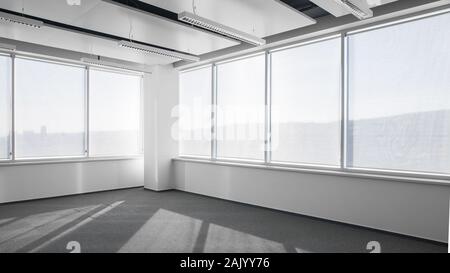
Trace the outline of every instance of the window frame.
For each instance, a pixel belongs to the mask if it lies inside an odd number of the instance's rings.
[[[86,82],[86,93],[87,91],[85,109],[86,123],[88,128],[85,133],[87,141],[86,150],[86,158],[118,158],[127,158],[131,157],[142,156],[144,152],[144,99],[143,86],[144,74],[124,70],[114,69],[109,69],[104,67],[92,66],[86,66],[87,79]],[[134,154],[116,155],[94,155],[90,153],[90,122],[90,89],[90,70],[102,71],[104,72],[115,73],[124,75],[139,76],[140,78],[139,105],[139,117],[138,140],[138,153]]]
[[[344,159],[342,165],[342,169],[349,173],[378,175],[389,175],[401,177],[411,177],[421,179],[432,179],[447,180],[450,184],[450,173],[424,171],[415,171],[391,169],[387,168],[367,167],[349,166],[347,161],[348,151],[347,147],[348,135],[348,127],[350,106],[349,105],[350,90],[349,85],[349,73],[348,69],[349,65],[349,38],[350,36],[396,26],[406,24],[413,22],[444,15],[450,16],[450,8],[444,8],[444,9],[405,18],[385,23],[377,24],[367,27],[362,27],[349,30],[342,32],[343,42],[345,46],[345,50],[343,56],[343,63],[345,71],[343,96],[345,97],[344,105],[345,105],[343,122],[344,126],[342,132],[345,136],[341,154]]]
[[[12,60],[13,64],[13,82],[14,82],[12,91],[14,99],[12,104],[13,106],[13,110],[12,114],[13,118],[12,122],[13,122],[14,133],[12,138],[13,144],[11,148],[13,160],[22,162],[23,161],[45,160],[64,159],[77,159],[86,157],[86,139],[83,140],[83,149],[84,153],[80,155],[56,156],[52,155],[46,156],[29,156],[18,158],[16,153],[17,149],[17,145],[16,122],[16,84],[17,86],[16,60],[17,58],[25,60],[44,63],[49,64],[54,64],[64,66],[80,68],[86,70],[86,67],[78,64],[66,63],[59,61],[47,59],[42,59],[34,57],[24,56],[18,55],[14,55]],[[86,98],[86,87],[83,91],[84,101]],[[86,115],[86,105],[84,102],[83,107],[83,111]],[[84,126],[86,129],[86,122],[84,119]],[[86,73],[83,80],[86,82]],[[85,135],[86,131],[82,133]]]
[[[282,45],[271,47],[248,54],[243,54],[236,57],[230,57],[211,61],[198,66],[193,66],[186,69],[180,69],[180,71],[188,71],[202,66],[209,65],[213,65],[213,73],[212,77],[213,85],[211,91],[213,96],[213,104],[212,116],[215,121],[213,121],[213,132],[217,127],[216,121],[217,119],[216,114],[217,100],[214,100],[217,95],[217,71],[214,67],[219,64],[250,57],[260,54],[266,54],[265,64],[266,68],[265,76],[266,82],[265,103],[266,109],[265,128],[266,132],[265,145],[265,159],[263,162],[244,159],[238,159],[218,158],[216,148],[216,136],[214,133],[211,143],[212,148],[210,156],[206,158],[204,157],[179,155],[175,160],[198,162],[209,162],[213,164],[226,165],[232,165],[244,167],[252,167],[279,170],[292,170],[302,172],[310,172],[328,174],[331,172],[346,176],[367,177],[371,177],[383,179],[391,178],[397,181],[407,181],[423,183],[426,182],[444,184],[450,183],[450,173],[442,173],[422,172],[402,170],[395,170],[376,168],[370,168],[350,167],[347,163],[347,152],[349,107],[348,64],[349,57],[348,36],[359,33],[411,22],[436,16],[450,14],[450,10],[447,6],[440,9],[432,11],[426,11],[419,14],[414,14],[400,19],[396,18],[367,25],[346,28],[342,30],[328,34],[307,38],[301,41],[286,45]],[[271,73],[272,68],[271,61],[271,53],[291,48],[299,47],[318,42],[329,40],[338,37],[341,39],[341,63],[340,126],[340,162],[339,166],[333,166],[303,163],[289,162],[280,162],[271,160]]]
[[[11,120],[10,125],[9,153],[10,152],[9,158],[0,160],[0,167],[5,166],[44,164],[72,163],[79,162],[105,161],[142,159],[144,151],[144,105],[143,88],[144,72],[113,67],[96,65],[53,57],[22,53],[12,52],[5,50],[0,50],[0,55],[11,58],[11,75],[12,79],[9,100],[10,107],[8,110]],[[16,94],[16,66],[15,62],[17,57],[19,58],[41,62],[50,63],[68,66],[83,68],[85,74],[84,81],[84,101],[83,108],[85,128],[84,133],[84,154],[77,156],[56,156],[34,157],[16,158],[16,119],[15,115],[16,111],[15,106],[16,102],[15,98]],[[91,156],[89,152],[89,71],[90,69],[102,70],[115,73],[139,76],[140,80],[139,105],[140,105],[139,114],[139,151],[137,154],[123,155],[120,154],[108,156]]]
[[[344,99],[345,95],[345,86],[343,83],[346,81],[344,72],[347,66],[343,64],[344,55],[346,54],[346,43],[343,42],[344,36],[340,34],[338,35],[332,35],[317,39],[289,46],[273,49],[268,51],[267,54],[270,59],[266,65],[270,71],[268,71],[267,78],[269,78],[266,88],[268,88],[269,110],[269,119],[267,127],[268,135],[266,140],[269,144],[269,150],[270,148],[268,163],[273,163],[274,166],[286,166],[311,167],[315,167],[325,169],[343,169],[343,153],[342,153],[344,142],[343,130],[344,126],[342,122],[344,119],[343,112],[345,109],[345,103]],[[340,39],[340,66],[339,71],[340,85],[336,87],[339,91],[339,97],[337,100],[337,106],[339,109],[336,114],[337,114],[339,126],[338,128],[339,146],[339,161],[336,165],[331,164],[300,162],[289,161],[273,160],[271,148],[272,140],[270,136],[272,131],[272,118],[271,107],[273,87],[272,86],[272,54],[292,49],[295,49],[333,40]]]
[[[214,142],[212,154],[214,155],[213,160],[217,161],[234,162],[262,163],[267,163],[268,158],[267,155],[267,142],[268,144],[267,118],[268,98],[270,95],[270,91],[267,84],[267,74],[269,67],[267,64],[267,59],[269,55],[267,51],[262,51],[264,52],[259,52],[242,56],[231,58],[216,62],[212,65],[214,65],[213,91],[212,89],[214,99],[213,100],[213,105],[214,111],[213,115],[214,120],[213,122],[214,126],[213,130],[214,134],[213,140]],[[217,135],[218,127],[217,122],[218,118],[218,66],[221,65],[240,61],[264,55],[265,59],[264,58],[265,71],[264,69],[265,77],[264,83],[265,87],[264,89],[265,113],[265,119],[263,123],[265,134],[264,132],[265,138],[263,144],[265,148],[262,155],[263,155],[261,159],[255,159],[234,157],[220,156],[218,154],[218,146]]]
[[[14,127],[13,121],[14,117],[13,116],[13,105],[14,97],[13,99],[14,79],[14,68],[13,59],[10,54],[0,52],[0,56],[2,57],[9,58],[10,68],[10,88],[9,88],[7,96],[8,100],[8,109],[6,110],[8,114],[7,118],[9,119],[9,130],[8,147],[8,151],[7,149],[8,154],[6,158],[0,158],[0,164],[7,162],[11,160],[13,156],[13,145],[14,141],[13,140],[14,136],[13,125]]]
[[[205,65],[197,66],[193,68],[184,70],[183,71],[179,71],[178,78],[180,78],[182,73],[187,73],[192,72],[203,69],[209,68],[211,73],[211,99],[210,104],[211,102],[211,107],[214,107],[215,103],[215,95],[214,91],[215,87],[212,85],[214,85],[216,81],[215,82],[216,65],[214,64],[207,64]],[[178,152],[179,156],[187,158],[196,158],[207,159],[211,158],[211,154],[213,154],[215,148],[213,138],[214,131],[216,127],[213,123],[215,122],[215,118],[214,120],[213,115],[211,112],[210,121],[210,139],[211,137],[210,146],[210,155],[202,155],[188,154],[184,154],[180,152],[180,143],[178,143]],[[178,91],[179,99],[180,97],[180,87],[179,85]],[[211,109],[212,112],[215,109]]]

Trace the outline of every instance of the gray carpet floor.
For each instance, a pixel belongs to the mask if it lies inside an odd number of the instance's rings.
[[[177,191],[153,192],[139,188],[129,189],[39,200],[0,205],[0,252],[184,252],[290,252],[305,253],[328,252],[370,252],[367,248],[368,242],[375,241],[379,243],[382,252],[447,252],[447,245],[430,241],[303,216]]]

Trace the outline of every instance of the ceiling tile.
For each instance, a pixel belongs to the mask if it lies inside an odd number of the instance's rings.
[[[256,36],[261,38],[298,28],[314,24],[315,20],[298,11],[281,1],[273,0],[194,0],[197,15],[201,16],[219,23]],[[189,0],[142,0],[142,1],[171,11],[177,13],[184,11],[193,12],[193,1]]]

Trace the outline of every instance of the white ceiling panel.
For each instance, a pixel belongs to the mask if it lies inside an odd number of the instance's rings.
[[[329,12],[336,17],[339,17],[344,16],[349,14],[351,13],[333,0],[310,0],[310,1],[315,3],[315,4]],[[361,4],[365,5],[371,8],[382,5],[397,1],[398,0],[353,0],[355,4],[356,3],[361,2]]]
[[[131,36],[136,40],[198,55],[239,44],[237,42],[196,30],[188,26],[184,26],[177,24],[152,16],[139,12],[130,10],[98,0],[82,0],[80,6],[71,6],[67,4],[66,0],[26,0],[22,1],[12,0],[0,0],[0,8],[21,12],[23,3],[24,13],[43,18],[111,34],[127,38]]]
[[[106,57],[150,65],[161,64],[166,64],[175,62],[177,59],[172,58],[146,54],[122,48],[117,46],[117,42],[113,41],[56,29],[46,27],[38,29],[11,23],[0,23],[0,37],[52,47],[90,54],[94,55],[100,55]]]
[[[292,8],[276,0],[194,0],[197,15],[253,35],[261,38],[309,25],[314,24],[315,20]],[[141,1],[178,13],[185,11],[193,12],[193,0],[141,0]]]

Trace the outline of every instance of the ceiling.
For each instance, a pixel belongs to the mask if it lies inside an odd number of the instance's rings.
[[[231,46],[238,43],[225,39],[198,31],[151,16],[104,2],[100,0],[82,0],[80,6],[71,6],[67,4],[65,0],[25,0],[24,13],[46,19],[115,35],[127,38],[132,35],[134,39],[144,42],[171,48],[178,50],[192,53],[197,55]],[[12,0],[2,0],[0,3],[0,8],[21,12],[22,1]]]
[[[337,17],[344,16],[350,14],[350,12],[332,0],[309,0],[318,6],[324,9],[325,9],[333,15]],[[398,0],[353,0],[355,4],[356,3],[362,4],[366,6],[371,8],[382,5],[397,1]]]
[[[312,2],[308,0],[281,0],[281,1],[299,11],[309,16],[314,19],[329,15],[330,13],[324,9],[323,9]]]
[[[199,0],[192,1],[190,0],[141,0],[144,2],[178,13],[185,11],[193,12],[193,2],[196,9],[196,14],[222,24],[256,36],[261,38],[265,37],[297,28],[307,26],[315,23],[315,20],[300,12],[278,1],[270,0]]]
[[[138,42],[196,55],[200,55],[238,45],[240,42],[172,20],[159,17],[149,13],[99,0],[0,0],[1,9],[77,27],[102,33],[110,36],[133,40]],[[329,0],[178,0],[130,0],[125,3],[133,3],[137,6],[150,5],[161,8],[175,15],[183,11],[194,12],[198,15],[261,38],[314,24],[318,18],[332,14],[336,16],[346,15],[344,10],[324,8],[324,2],[333,2]],[[44,27],[40,29],[31,28],[17,24],[7,23],[0,21],[0,37],[80,52],[149,65],[174,63],[178,59],[147,54],[134,51],[117,46],[118,40],[85,34],[54,27]],[[356,0],[366,2],[372,6],[391,2],[396,0]],[[68,5],[77,2],[81,5]]]

